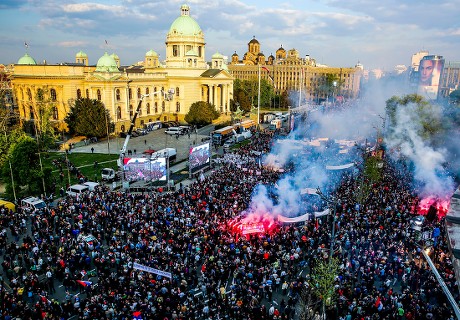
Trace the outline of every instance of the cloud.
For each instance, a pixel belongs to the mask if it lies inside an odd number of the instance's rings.
[[[59,47],[71,48],[78,47],[78,48],[87,46],[89,44],[85,41],[65,41],[61,42],[58,42],[56,45]]]

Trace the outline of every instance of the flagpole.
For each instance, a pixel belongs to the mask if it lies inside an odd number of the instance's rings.
[[[300,109],[301,101],[302,88],[303,72],[303,68],[301,68],[300,80],[299,89],[299,99],[298,106]]]
[[[260,121],[260,93],[261,79],[260,64],[258,64],[258,98],[257,115],[257,126],[259,129]]]

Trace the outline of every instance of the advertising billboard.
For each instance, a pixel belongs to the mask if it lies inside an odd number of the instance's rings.
[[[199,170],[209,164],[210,160],[210,151],[211,153],[210,143],[206,143],[189,149],[189,169],[191,173],[193,173]]]
[[[136,181],[140,180],[149,181],[166,180],[167,174],[166,160],[163,156],[163,158],[158,158],[152,161],[147,158],[124,158],[123,161],[124,176],[127,181]]]
[[[432,55],[423,57],[420,61],[419,70],[418,94],[419,94],[431,100],[437,99],[441,77],[444,65],[444,60],[442,56],[437,56]]]

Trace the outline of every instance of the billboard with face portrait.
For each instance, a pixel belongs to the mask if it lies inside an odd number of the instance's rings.
[[[440,56],[426,56],[421,59],[418,74],[419,72],[418,94],[419,94],[431,100],[437,99],[441,77],[444,65],[444,59]]]
[[[189,163],[190,173],[194,173],[201,169],[207,165],[209,165],[211,148],[209,143],[206,143],[189,149]]]

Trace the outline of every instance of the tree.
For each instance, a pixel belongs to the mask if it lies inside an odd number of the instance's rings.
[[[326,306],[333,306],[336,295],[334,284],[335,284],[335,280],[339,273],[339,261],[335,258],[331,258],[329,262],[324,260],[317,259],[315,266],[312,271],[311,276],[309,283],[311,289],[313,293],[316,297],[322,301],[323,314],[325,317],[325,312]]]
[[[459,89],[452,91],[449,95],[449,100],[451,104],[455,105],[459,105],[460,103],[460,89]]]
[[[433,105],[426,101],[422,96],[415,94],[411,94],[401,97],[394,96],[386,101],[386,110],[389,120],[389,132],[391,135],[396,127],[404,126],[400,121],[398,114],[399,111],[408,111],[404,113],[409,117],[412,124],[416,131],[417,135],[427,140],[432,140],[433,137],[438,135],[443,129],[442,119],[441,114],[436,106]]]
[[[57,107],[56,103],[51,96],[49,90],[41,88],[39,88],[36,93],[35,102],[36,100],[35,108],[33,108],[34,113],[33,130],[32,134],[37,136],[38,146],[40,150],[47,150],[54,145],[55,139],[55,129],[51,121],[54,112]]]
[[[51,185],[52,174],[51,173],[51,168],[46,168],[42,171],[39,164],[38,147],[36,140],[26,135],[21,135],[16,143],[12,144],[8,151],[8,161],[4,161],[2,168],[2,173],[3,181],[7,181],[6,192],[8,197],[12,199],[11,170],[13,175],[16,191],[20,190],[19,197],[32,194],[39,194],[44,192],[43,187],[43,182],[46,185]],[[10,172],[9,161],[13,164]]]
[[[88,136],[103,137],[107,135],[107,124],[109,127],[113,126],[109,111],[105,107],[101,101],[87,98],[82,98],[74,101],[73,105],[71,105],[70,110],[65,119],[71,134],[74,134]]]
[[[332,97],[335,93],[339,92],[340,89],[344,82],[344,81],[339,79],[336,75],[332,74],[325,74],[320,78],[318,83],[314,89],[316,92],[317,97],[321,96]]]
[[[239,104],[240,107],[243,111],[248,112],[257,105],[258,87],[258,79],[255,78],[251,80],[244,80],[242,81],[237,78],[234,82],[234,90],[233,95],[235,100],[235,104]],[[260,107],[270,107],[272,99],[275,95],[274,92],[273,87],[270,82],[265,79],[261,79],[260,86]]]
[[[185,121],[190,124],[198,125],[198,126],[202,125],[206,125],[212,123],[212,121],[218,118],[220,114],[215,108],[215,106],[207,102],[203,101],[199,101],[193,103],[190,108],[189,112],[185,116]]]

